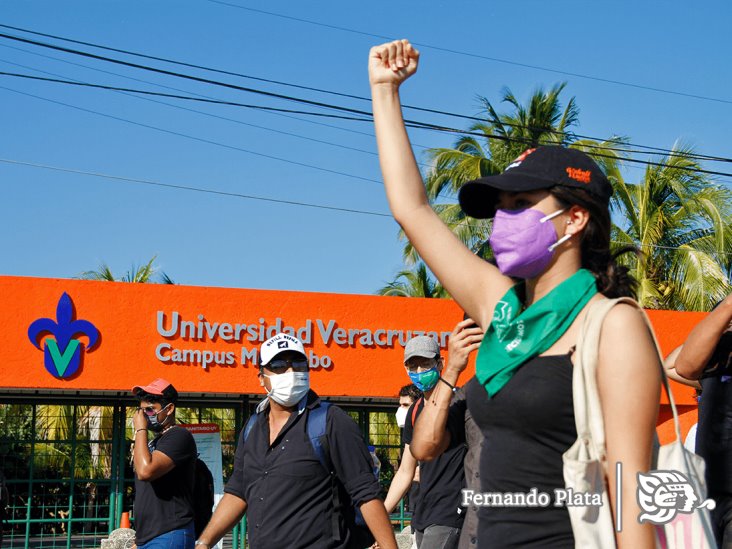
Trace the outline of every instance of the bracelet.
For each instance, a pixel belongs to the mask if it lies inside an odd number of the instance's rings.
[[[194,547],[201,545],[205,545],[207,549],[210,549],[210,545],[209,543],[198,540],[194,543]]]
[[[453,393],[457,392],[458,388],[446,381],[443,377],[439,376],[438,380],[441,381],[449,387],[450,387]]]
[[[148,429],[146,428],[140,428],[135,431],[134,436],[136,436],[138,432],[143,431],[148,431]]]

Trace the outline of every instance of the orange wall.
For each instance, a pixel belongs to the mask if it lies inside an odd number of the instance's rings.
[[[330,367],[312,371],[312,387],[322,395],[393,397],[408,380],[401,365],[402,351],[398,343],[387,346],[353,344],[324,341],[316,324],[319,319],[326,329],[330,321],[335,321],[334,328],[369,330],[381,339],[389,335],[376,330],[414,330],[448,332],[463,315],[455,303],[447,300],[411,299],[353,295],[232,289],[13,277],[0,277],[0,293],[3,303],[0,313],[0,348],[4,349],[2,385],[6,387],[60,389],[128,390],[134,385],[164,376],[181,392],[208,393],[261,393],[255,368],[248,359],[241,365],[242,346],[249,351],[258,347],[262,340],[229,342],[220,339],[197,341],[189,337],[162,337],[156,329],[157,314],[161,310],[166,316],[165,328],[169,328],[172,311],[178,312],[183,319],[198,322],[200,314],[211,323],[259,324],[261,318],[271,325],[279,316],[287,326],[304,327],[309,319],[312,323],[312,341],[305,349],[330,360]],[[56,379],[44,369],[44,353],[32,345],[27,334],[28,326],[39,317],[56,318],[56,305],[65,291],[74,301],[76,318],[91,321],[102,335],[98,347],[85,354],[79,374],[71,379]],[[166,343],[174,349],[201,350],[234,353],[235,365],[209,367],[164,363],[156,358],[156,347]]]
[[[357,335],[353,342],[325,342],[316,322],[320,320],[325,328],[332,319],[335,329],[365,330],[386,338],[389,330],[421,330],[427,332],[449,332],[462,317],[459,307],[450,300],[414,299],[353,295],[118,283],[0,276],[0,293],[3,297],[0,312],[0,347],[3,351],[2,386],[6,388],[77,390],[128,390],[134,385],[159,377],[167,377],[181,392],[204,393],[261,393],[254,366],[249,359],[242,365],[242,348],[257,349],[262,340],[249,341],[245,333],[240,341],[227,342],[220,337],[199,341],[189,337],[163,337],[156,329],[159,310],[166,315],[165,328],[169,328],[172,312],[177,311],[184,320],[199,322],[199,314],[211,323],[260,325],[260,318],[271,326],[279,316],[286,325],[300,328],[312,321],[312,340],[305,348],[321,358],[328,357],[332,365],[312,371],[312,387],[323,396],[393,397],[408,380],[401,367],[402,349],[395,336],[391,345],[365,345]],[[72,379],[57,379],[44,370],[44,352],[32,346],[27,333],[30,324],[41,316],[55,319],[58,300],[66,291],[75,304],[76,318],[91,321],[102,334],[96,349],[84,354],[80,371]],[[648,311],[664,354],[681,344],[690,330],[704,314],[666,311]],[[162,343],[178,350],[205,350],[233,354],[234,364],[224,366],[165,363],[156,358],[156,350]],[[684,433],[695,420],[696,410],[693,389],[672,383],[676,402],[684,406]],[[669,432],[666,419],[667,407],[662,405],[659,433]]]

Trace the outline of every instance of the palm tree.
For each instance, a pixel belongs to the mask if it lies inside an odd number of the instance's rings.
[[[419,262],[418,264],[411,268],[400,271],[396,277],[396,279],[380,289],[376,292],[378,295],[406,297],[441,298],[449,297],[445,289],[429,274],[426,266],[423,262]]]
[[[78,277],[85,280],[112,281],[138,283],[154,283],[153,277],[159,272],[154,265],[157,256],[153,256],[147,263],[138,267],[133,264],[132,268],[119,278],[115,277],[110,268],[106,263],[102,263],[98,270],[85,271]],[[165,272],[160,272],[158,282],[164,284],[176,284]]]
[[[491,230],[491,221],[468,218],[456,202],[457,193],[466,182],[480,177],[499,174],[526,149],[545,144],[562,145],[580,149],[594,157],[611,178],[617,173],[625,138],[614,136],[604,141],[582,140],[576,138],[570,131],[578,122],[579,110],[573,96],[563,108],[559,97],[567,84],[561,82],[547,91],[539,87],[529,99],[527,106],[523,106],[508,88],[502,89],[502,101],[512,106],[509,113],[499,114],[486,98],[480,98],[487,118],[474,124],[469,129],[469,134],[459,138],[453,148],[435,148],[427,151],[432,167],[425,177],[427,195],[437,213],[463,243],[475,253],[490,260],[491,252],[486,242]],[[419,256],[401,231],[399,236],[405,243],[403,255],[406,264],[413,264],[419,260]]]
[[[621,178],[616,181],[613,199],[614,211],[620,214],[621,219],[612,231],[615,246],[632,244],[642,251],[641,258],[625,255],[623,260],[639,283],[639,300],[643,307],[693,311],[707,311],[732,291],[729,276],[732,251],[732,191],[714,183],[698,171],[701,166],[690,156],[694,152],[688,147],[676,145],[669,154],[646,168],[642,181],[637,184],[627,183]]]

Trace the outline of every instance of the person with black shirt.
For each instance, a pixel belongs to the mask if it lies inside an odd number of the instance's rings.
[[[527,495],[534,489],[564,490],[562,455],[577,439],[573,410],[572,377],[575,347],[586,312],[608,298],[633,297],[635,282],[610,249],[611,221],[609,204],[614,188],[601,166],[582,150],[587,144],[577,143],[575,147],[540,145],[541,135],[528,145],[511,139],[450,180],[466,218],[492,219],[489,243],[498,266],[488,263],[462,243],[434,210],[410,145],[401,109],[400,86],[417,71],[421,55],[406,39],[371,47],[368,62],[374,124],[384,185],[391,212],[412,245],[452,298],[485,332],[476,360],[476,377],[466,385],[467,405],[485,438],[479,465],[482,493]],[[597,383],[605,432],[606,475],[610,509],[624,527],[614,535],[617,546],[643,549],[655,547],[655,526],[636,520],[641,511],[637,499],[638,473],[650,470],[660,394],[661,362],[643,312],[633,303],[617,303],[605,317],[597,353]],[[569,511],[561,506],[479,508],[478,546],[482,547],[574,547],[575,541]],[[445,378],[453,386],[456,379]]]
[[[412,453],[424,459],[433,459],[450,446],[450,431],[446,428],[450,414],[460,416],[462,413],[467,449],[464,460],[465,488],[474,492],[481,492],[480,473],[480,458],[484,437],[467,406],[465,387],[460,387],[455,392],[449,383],[438,383],[427,400],[427,405],[416,423],[411,448]],[[477,350],[482,340],[482,330],[466,315],[451,332],[448,345],[448,359],[443,379],[457,377],[453,374],[461,372],[467,367],[470,354]],[[465,516],[457,549],[476,549],[478,545],[478,506],[472,501],[465,509]]]
[[[186,429],[176,425],[175,410],[178,394],[174,386],[164,379],[157,379],[145,386],[135,386],[132,391],[139,402],[139,408],[133,416],[134,436],[133,460],[135,476],[134,523],[137,549],[193,549],[195,540],[194,525],[193,491],[197,450],[194,438]],[[148,441],[150,431],[155,436]]]
[[[466,511],[460,506],[462,490],[465,486],[463,460],[466,452],[464,424],[464,413],[455,407],[450,410],[446,428],[451,432],[450,442],[441,454],[431,461],[419,463],[420,471],[420,487],[411,522],[418,549],[456,548]],[[391,512],[408,491],[418,463],[410,449],[415,421],[424,410],[425,405],[439,380],[443,365],[437,340],[427,336],[417,336],[407,342],[404,352],[404,365],[408,375],[417,388],[423,391],[424,397],[417,400],[409,409],[404,428],[404,438],[405,446],[401,464],[393,479],[385,501],[386,510]]]
[[[714,499],[716,506],[712,511],[712,520],[719,548],[732,549],[732,293],[693,328],[683,345],[672,352],[666,360],[666,367],[673,370],[684,379],[701,383],[701,393],[695,451],[706,460],[706,483],[710,498]]]
[[[399,406],[396,413],[396,418],[397,424],[400,429],[400,447],[402,456],[404,452],[404,428],[410,407],[419,399],[424,395],[413,383],[402,387],[399,392],[398,396],[399,400]],[[417,465],[408,493],[404,509],[411,513],[414,513],[414,506],[419,494],[420,475],[419,466]]]
[[[209,523],[196,542],[197,549],[209,549],[247,513],[249,545],[252,549],[336,549],[358,547],[355,536],[353,506],[358,507],[368,528],[383,548],[396,549],[396,540],[379,494],[380,488],[373,471],[373,462],[356,423],[340,407],[327,407],[324,440],[318,439],[324,447],[323,453],[332,468],[332,475],[315,450],[308,429],[308,420],[322,404],[317,394],[310,389],[308,360],[301,340],[281,332],[261,345],[259,379],[268,396],[257,406],[255,419],[242,431],[235,455],[234,470],[225,488],[225,493]]]

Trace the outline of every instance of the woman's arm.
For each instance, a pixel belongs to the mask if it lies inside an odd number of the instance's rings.
[[[622,463],[621,489],[622,493],[622,531],[615,534],[619,549],[629,548],[638,549],[655,547],[654,527],[650,523],[640,524],[637,519],[640,513],[636,497],[638,472],[647,472],[651,467],[652,450],[660,397],[660,359],[642,312],[630,305],[620,304],[609,312],[602,326],[597,374],[599,392],[606,436],[608,485],[613,517],[617,522],[618,496],[616,489],[616,463]]]
[[[412,244],[441,283],[466,312],[484,328],[490,322],[495,304],[512,285],[511,280],[503,275],[494,267],[471,253],[438,217],[429,204],[421,176],[412,151],[402,116],[398,87],[417,70],[419,54],[405,39],[372,48],[369,59],[369,73],[372,95],[374,120],[380,163],[390,209]]]
[[[675,362],[675,370],[684,378],[694,380],[699,378],[702,374],[712,356],[717,345],[724,332],[729,329],[732,318],[732,295],[729,295],[712,311],[692,329]]]
[[[398,503],[408,492],[414,478],[417,467],[417,462],[411,453],[409,444],[405,444],[401,462],[398,470],[392,479],[384,504],[387,513],[391,513]]]
[[[669,379],[697,389],[701,389],[700,381],[687,379],[682,376],[675,369],[676,361],[683,346],[679,346],[670,353],[664,360],[664,368]]]

